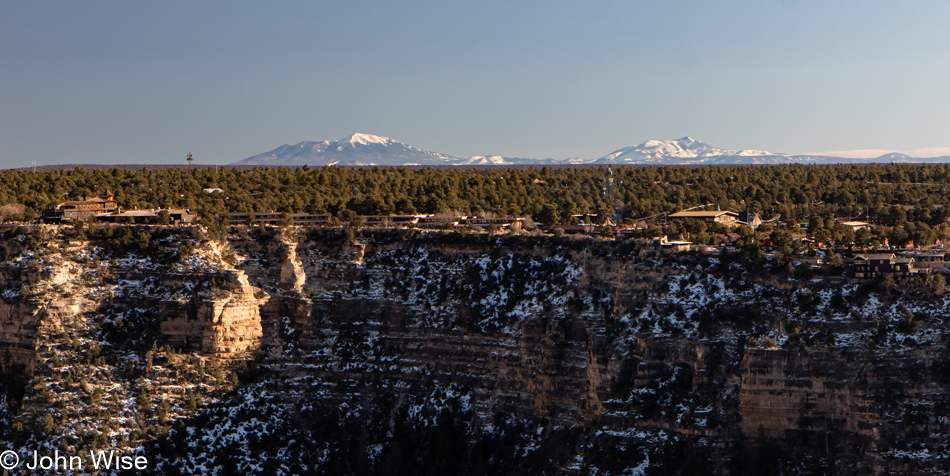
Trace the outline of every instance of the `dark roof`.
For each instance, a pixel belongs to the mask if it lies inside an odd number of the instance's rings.
[[[869,254],[860,254],[855,256],[855,260],[889,260],[894,258],[896,256],[892,253],[873,253]]]
[[[713,218],[723,215],[739,216],[737,213],[730,211],[680,211],[669,215],[670,218]]]

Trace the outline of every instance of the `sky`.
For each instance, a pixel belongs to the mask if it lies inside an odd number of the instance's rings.
[[[53,164],[180,164],[192,152],[198,164],[227,164],[286,144],[342,138],[356,132],[386,136],[425,149],[459,157],[478,155],[541,158],[597,157],[652,139],[695,138],[716,147],[791,153],[833,153],[846,156],[876,156],[893,150],[920,156],[950,155],[950,56],[950,1],[809,0],[519,1],[481,0],[477,2],[415,1],[147,1],[0,0],[0,168]]]

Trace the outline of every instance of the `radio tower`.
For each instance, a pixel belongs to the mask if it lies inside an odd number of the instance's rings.
[[[186,161],[188,162],[189,168],[191,168],[191,165],[194,160],[192,153],[188,153],[186,157]]]
[[[607,171],[607,175],[605,176],[603,190],[605,201],[614,215],[608,218],[610,224],[619,220],[621,213],[614,200],[614,175],[611,167],[608,163]]]

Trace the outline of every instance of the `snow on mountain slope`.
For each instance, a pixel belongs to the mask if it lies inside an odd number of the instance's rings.
[[[385,137],[368,134],[358,133],[354,133],[348,138],[347,142],[351,145],[356,146],[356,145],[379,144],[387,145],[397,142],[392,139]]]
[[[459,160],[454,157],[410,146],[387,137],[359,133],[355,133],[347,137],[336,141],[302,142],[295,145],[284,145],[273,150],[247,158],[233,165],[273,165],[277,166],[324,165],[450,165]]]
[[[592,162],[599,164],[662,165],[734,165],[741,164],[756,165],[779,164],[821,164],[844,163],[871,163],[879,160],[841,158],[816,155],[791,155],[760,150],[740,150],[720,149],[688,137],[674,140],[650,140],[636,146],[619,149]]]
[[[473,156],[458,162],[454,165],[508,165],[512,163],[507,161],[502,156]]]
[[[713,162],[707,159],[726,157],[788,157],[783,154],[775,154],[766,151],[752,150],[725,150],[714,147],[689,137],[684,137],[676,140],[650,140],[638,145],[617,150],[595,161],[597,163],[648,163],[661,164],[690,162],[694,163]],[[683,160],[685,159],[700,159],[698,160]]]
[[[414,147],[387,137],[361,133],[356,133],[337,141],[303,142],[293,145],[284,145],[273,150],[237,162],[233,165],[274,165],[278,166],[325,165],[347,165],[354,166],[377,165],[393,166],[416,165],[430,166],[439,165],[473,166],[494,165],[525,165],[570,164],[687,165],[790,164],[875,163],[933,163],[950,162],[949,157],[917,158],[898,153],[887,154],[873,159],[849,158],[814,155],[792,155],[752,149],[736,150],[716,148],[690,137],[671,140],[649,140],[638,145],[619,149],[598,159],[570,158],[561,160],[553,159],[512,158],[496,155],[484,156],[480,155],[462,159]]]
[[[518,158],[504,157],[495,155],[493,156],[475,156],[455,162],[453,165],[461,166],[474,165],[530,165],[566,163],[552,159],[542,159]]]

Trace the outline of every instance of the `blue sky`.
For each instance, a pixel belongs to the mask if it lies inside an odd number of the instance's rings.
[[[181,163],[190,151],[200,163],[229,163],[279,146],[307,140],[339,139],[357,131],[384,136],[453,156],[492,155],[541,158],[595,157],[648,140],[691,136],[717,147],[759,149],[788,153],[840,152],[857,156],[899,151],[930,155],[949,154],[950,67],[950,1],[757,0],[705,1],[402,1],[398,2],[212,1],[0,1],[0,167],[66,163]]]

